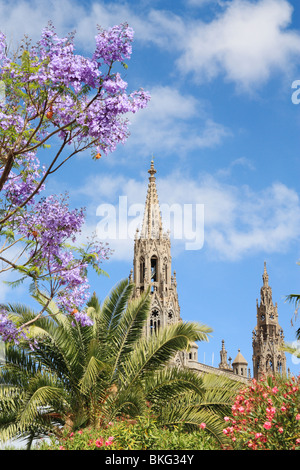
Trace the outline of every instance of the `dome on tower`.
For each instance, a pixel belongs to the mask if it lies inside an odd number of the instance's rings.
[[[248,365],[248,363],[241,353],[239,348],[238,353],[236,357],[232,363],[232,365],[242,364],[245,365],[245,364]]]

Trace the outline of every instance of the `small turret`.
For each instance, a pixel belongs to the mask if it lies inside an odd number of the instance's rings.
[[[236,357],[232,363],[233,371],[234,374],[239,375],[246,377],[247,377],[247,369],[248,363],[241,353],[239,349]]]
[[[220,353],[220,359],[219,368],[225,370],[231,370],[232,372],[232,368],[230,364],[228,364],[227,359],[227,352],[225,348],[225,343],[223,339],[222,341],[222,347]]]

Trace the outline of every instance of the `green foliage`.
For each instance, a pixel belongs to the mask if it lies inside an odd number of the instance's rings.
[[[75,432],[65,433],[58,439],[54,439],[49,443],[43,442],[38,447],[39,450],[215,450],[220,449],[220,444],[204,429],[198,428],[193,431],[188,431],[184,425],[167,427],[161,427],[158,423],[150,408],[144,415],[138,417],[134,420],[122,417],[98,430],[87,428]]]

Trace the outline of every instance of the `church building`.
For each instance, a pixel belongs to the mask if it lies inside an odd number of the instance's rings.
[[[149,180],[143,219],[141,230],[137,229],[134,244],[134,258],[130,278],[135,285],[133,297],[138,297],[144,291],[150,288],[151,302],[151,311],[145,334],[150,335],[155,333],[158,329],[170,324],[181,321],[180,310],[177,289],[176,272],[172,270],[172,264],[170,234],[164,231],[162,221],[156,185],[156,170],[152,159],[149,171]],[[265,371],[270,371],[272,367],[285,373],[285,356],[283,352],[279,352],[283,339],[282,331],[278,324],[277,305],[273,307],[271,290],[268,284],[268,277],[265,266],[265,271],[263,276],[264,284],[261,290],[261,303],[257,310],[257,325],[254,333],[253,346],[253,363],[254,377]],[[223,339],[220,354],[220,362],[218,368],[206,365],[198,362],[198,347],[196,343],[192,344],[190,351],[176,355],[176,364],[188,367],[201,373],[209,372],[219,375],[226,375],[233,379],[248,383],[250,376],[250,371],[246,360],[239,351],[232,363],[230,357],[227,361],[227,350]]]

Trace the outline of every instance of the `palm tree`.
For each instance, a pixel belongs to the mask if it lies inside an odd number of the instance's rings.
[[[1,363],[0,374],[0,441],[6,442],[11,439],[19,439],[27,441],[27,448],[29,449],[34,439],[46,436],[54,432],[65,423],[63,417],[70,408],[70,396],[59,376],[54,371],[42,364],[30,349],[32,341],[24,342],[19,345],[5,344],[5,362]],[[27,307],[20,305],[9,305],[5,307],[11,312],[11,318],[22,318],[24,322],[35,317],[36,313]],[[41,319],[40,324],[47,323],[50,328],[52,323],[46,319]]]
[[[300,341],[300,329],[299,327],[296,331],[296,339],[295,343],[285,343],[283,347],[283,351],[287,352],[293,355],[298,358],[300,358],[300,350],[298,345],[297,342]],[[286,300],[291,303],[294,304],[295,308],[294,316],[296,321],[297,318],[300,305],[300,295],[298,294],[291,294],[286,297]],[[292,326],[293,325],[293,321],[291,321]]]
[[[178,353],[187,350],[193,341],[206,341],[211,328],[192,322],[182,322],[169,326],[147,339],[144,334],[145,323],[149,317],[150,297],[147,291],[139,299],[131,300],[133,285],[124,279],[112,291],[101,306],[95,294],[88,303],[87,312],[93,320],[93,326],[81,326],[69,316],[62,315],[52,303],[47,308],[50,318],[40,318],[30,329],[31,339],[18,347],[7,346],[8,357],[0,378],[0,437],[7,439],[19,435],[26,436],[31,440],[38,435],[59,432],[60,426],[73,430],[89,425],[99,427],[123,414],[133,417],[143,414],[147,406],[147,401],[151,403],[158,420],[162,424],[186,423],[196,425],[204,421],[211,432],[221,439],[223,420],[219,417],[227,411],[232,395],[236,390],[236,383],[220,378],[210,379],[188,370],[175,367],[171,362]],[[8,305],[11,317],[20,324],[30,321],[35,313],[19,305]],[[213,396],[210,380],[215,380],[214,386],[217,393]],[[9,414],[4,411],[11,410]]]

